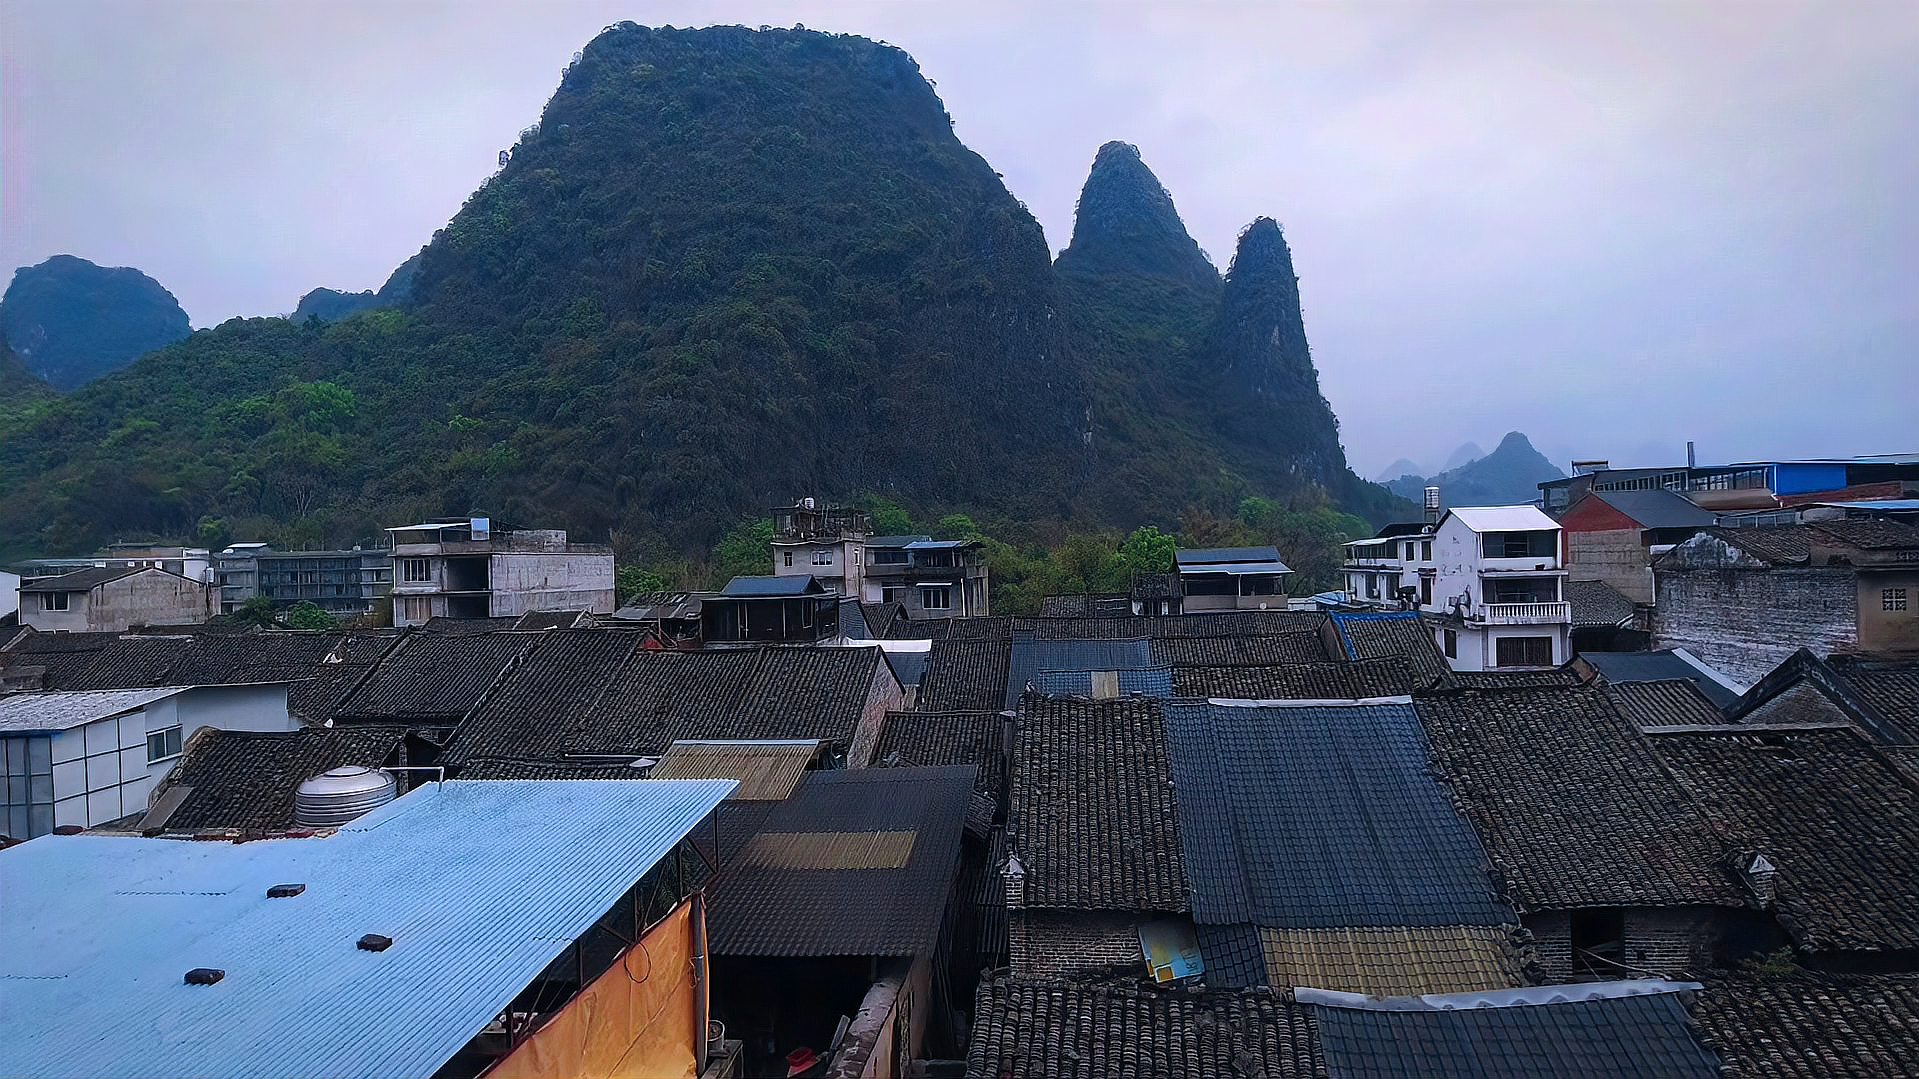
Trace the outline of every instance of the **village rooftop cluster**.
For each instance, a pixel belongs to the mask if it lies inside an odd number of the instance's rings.
[[[1049,597],[1034,617],[990,612],[990,568],[979,543],[874,533],[861,513],[802,498],[776,510],[771,566],[712,591],[616,597],[612,550],[474,515],[388,528],[385,542],[336,551],[120,547],[10,567],[0,647],[0,1075],[109,1079],[160,1076],[834,1076],[1100,1077],[1887,1076],[1919,1070],[1919,455],[1633,470],[1589,462],[1524,506],[1452,506],[1429,488],[1423,514],[1347,544],[1339,591],[1296,597],[1282,549],[1187,549],[1122,593]],[[273,630],[220,619],[260,598],[278,609],[309,602],[349,621],[335,630]],[[390,603],[392,627],[356,624]]]

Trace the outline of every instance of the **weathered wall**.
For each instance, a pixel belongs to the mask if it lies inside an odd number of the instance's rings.
[[[150,572],[135,575],[105,584],[95,591],[90,616],[96,630],[124,630],[136,625],[178,625],[204,623],[214,612],[213,588],[207,584],[164,573]]]
[[[1624,913],[1624,964],[1631,969],[1607,972],[1612,979],[1651,975],[1674,977],[1698,974],[1710,967],[1714,946],[1719,937],[1718,912],[1711,907],[1675,907],[1667,908],[1627,908]],[[1569,981],[1576,977],[1590,977],[1576,968],[1571,945],[1571,915],[1564,912],[1543,912],[1522,916],[1523,925],[1532,932],[1539,961],[1548,982]]]
[[[861,716],[848,749],[846,767],[851,768],[864,768],[870,765],[888,711],[904,710],[909,706],[906,692],[900,685],[889,664],[880,655],[862,710]]]
[[[1657,648],[1682,647],[1736,681],[1752,684],[1803,645],[1822,655],[1856,647],[1858,595],[1849,568],[1675,569],[1661,567],[1656,573],[1654,628]]]
[[[1635,527],[1621,530],[1566,532],[1566,540],[1571,559],[1567,566],[1570,581],[1603,581],[1637,603],[1653,603],[1653,580],[1648,549],[1641,543],[1641,530]]]
[[[1138,916],[1122,912],[1091,912],[1023,909],[1009,911],[1010,966],[1013,974],[1049,977],[1115,967],[1130,967],[1144,977],[1144,959],[1138,937]]]
[[[1919,567],[1909,570],[1863,571],[1858,575],[1857,604],[1858,643],[1861,650],[1879,652],[1919,652]],[[1905,610],[1887,611],[1885,591],[1904,589]]]
[[[42,610],[44,593],[27,593],[22,597],[24,601],[20,611],[20,622],[42,632],[84,632],[94,628],[91,623],[90,610],[90,595],[86,593],[68,593],[69,608],[64,611]]]
[[[490,558],[489,575],[492,591],[491,614],[496,617],[516,616],[532,610],[587,610],[597,614],[610,614],[614,608],[615,569],[613,555],[609,552],[552,552],[495,554]]]

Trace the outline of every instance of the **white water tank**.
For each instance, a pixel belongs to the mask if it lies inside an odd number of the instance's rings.
[[[329,828],[343,825],[396,798],[396,783],[392,774],[370,767],[354,765],[337,768],[303,781],[295,793],[295,823],[306,828]]]

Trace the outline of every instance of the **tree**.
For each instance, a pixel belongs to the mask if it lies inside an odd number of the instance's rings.
[[[716,586],[721,586],[733,576],[770,575],[773,566],[771,544],[774,533],[773,523],[769,518],[743,522],[730,531],[714,550],[714,570]]]
[[[660,573],[634,565],[627,565],[616,568],[616,597],[620,603],[630,602],[633,597],[642,593],[666,591],[669,587],[667,581]]]
[[[873,496],[868,503],[868,518],[876,534],[889,536],[917,534],[910,515],[898,503],[880,496]]]
[[[262,595],[256,595],[243,602],[230,616],[237,622],[271,628],[278,624],[273,611],[271,601]]]
[[[1144,526],[1134,530],[1121,545],[1119,557],[1124,575],[1129,583],[1136,573],[1170,573],[1174,568],[1177,545],[1174,537],[1163,533],[1155,526]]]
[[[339,620],[333,615],[312,602],[303,600],[290,607],[285,614],[284,623],[289,628],[299,630],[333,630],[339,628]]]
[[[970,516],[963,514],[950,514],[941,518],[932,531],[936,538],[947,540],[965,540],[970,541],[982,539],[984,534]]]

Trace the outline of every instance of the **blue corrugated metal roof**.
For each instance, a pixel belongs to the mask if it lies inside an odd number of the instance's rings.
[[[0,1041],[0,1075],[45,1077],[411,1077],[432,1074],[735,788],[731,780],[684,781],[455,781],[421,788],[326,837],[231,844],[101,836],[45,837],[0,852],[6,947],[0,949],[0,1010],[10,1030]],[[216,986],[186,986],[183,975],[196,966],[225,970]],[[392,947],[376,954],[354,947],[367,932],[392,937]],[[282,882],[307,885],[297,898],[266,899],[265,888]]]
[[[1115,671],[1153,667],[1150,642],[1146,639],[1078,640],[1041,640],[1026,632],[1016,632],[1011,650],[1003,708],[1015,708],[1028,684],[1042,671]]]
[[[727,597],[793,597],[805,595],[814,586],[816,579],[810,575],[790,576],[736,576],[730,579],[721,594]]]
[[[1373,622],[1420,622],[1419,612],[1411,611],[1368,612],[1328,612],[1348,659],[1360,659],[1356,646],[1347,630],[1350,624]]]
[[[1171,697],[1173,692],[1170,668],[1162,666],[1149,668],[1123,669],[1117,671],[1118,690],[1123,694],[1165,698]],[[1034,689],[1051,696],[1091,696],[1092,671],[1039,671],[1030,681]]]
[[[1318,1024],[1320,1046],[1330,1079],[1478,1079],[1525,1076],[1577,1076],[1586,1079],[1712,1079],[1720,1075],[1719,1061],[1695,1036],[1686,1011],[1675,993],[1656,994],[1497,1007],[1462,1006],[1450,1009],[1390,1010],[1310,1005]]]
[[[1183,852],[1197,923],[1252,923],[1281,928],[1491,925],[1516,924],[1517,916],[1492,890],[1486,854],[1432,773],[1420,721],[1411,704],[1234,706],[1175,700],[1164,706]]]

